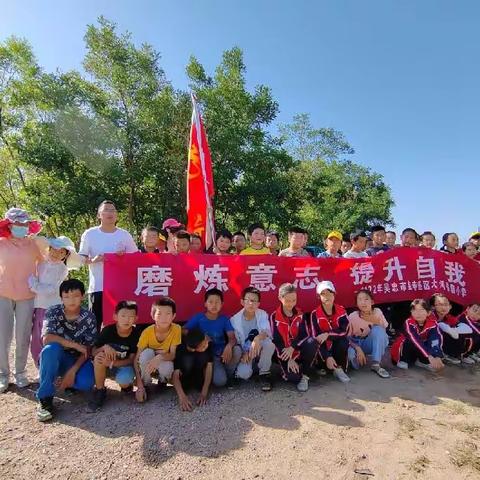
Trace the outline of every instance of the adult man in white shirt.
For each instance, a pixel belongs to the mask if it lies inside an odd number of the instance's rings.
[[[129,232],[116,226],[117,220],[117,210],[114,203],[110,201],[104,201],[98,206],[97,216],[100,221],[100,226],[90,228],[82,234],[79,251],[79,254],[87,258],[85,263],[89,268],[89,287],[88,289],[90,310],[94,313],[97,321],[98,332],[99,331],[103,320],[103,314],[102,307],[104,254],[109,253],[116,253],[120,255],[127,253],[133,253],[138,251],[137,246]]]

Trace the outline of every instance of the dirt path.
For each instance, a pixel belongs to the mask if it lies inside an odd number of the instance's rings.
[[[270,394],[263,394],[254,383],[233,390],[214,392],[207,406],[190,413],[179,412],[173,390],[157,394],[145,405],[136,405],[133,399],[112,391],[104,410],[96,414],[86,413],[84,396],[58,397],[58,414],[53,423],[42,425],[35,420],[34,387],[25,391],[12,390],[1,396],[0,437],[0,479],[183,479],[321,479],[449,479],[480,479],[480,366],[473,369],[450,367],[441,376],[414,370],[394,372],[393,379],[383,380],[368,371],[354,373],[350,384],[345,386],[329,378],[317,381],[306,394],[298,394],[293,387],[279,383]]]

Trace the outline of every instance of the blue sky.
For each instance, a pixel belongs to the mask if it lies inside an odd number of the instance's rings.
[[[84,52],[83,36],[86,26],[102,14],[117,23],[120,30],[130,30],[135,41],[151,43],[162,55],[161,64],[174,87],[187,88],[185,65],[193,53],[210,73],[219,62],[223,50],[239,45],[244,51],[249,87],[262,83],[269,85],[280,106],[279,122],[289,122],[295,113],[309,112],[315,126],[333,127],[342,130],[357,152],[352,159],[381,173],[391,187],[396,203],[394,215],[398,231],[409,225],[421,231],[431,229],[439,236],[446,231],[457,231],[464,240],[480,223],[480,213],[476,194],[480,180],[477,141],[480,130],[480,2],[473,0],[455,2],[444,0],[385,0],[275,1],[245,0],[241,2],[204,0],[200,1],[126,1],[84,0],[78,2],[30,1],[4,2],[0,18],[0,40],[12,34],[28,38],[40,63],[47,71],[80,68]]]

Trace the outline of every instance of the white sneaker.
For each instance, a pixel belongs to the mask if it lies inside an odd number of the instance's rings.
[[[462,358],[461,362],[466,365],[475,365],[476,362],[475,361],[473,358],[467,356]]]
[[[418,360],[415,361],[415,366],[431,371],[435,371],[433,367],[428,363],[424,363]]]
[[[350,382],[350,377],[348,377],[348,376],[341,367],[337,367],[339,368],[334,369],[333,373],[336,378],[341,382],[343,383],[347,383]]]
[[[473,353],[468,356],[475,361],[475,362],[480,363],[480,357],[478,353]]]
[[[29,386],[30,384],[30,382],[25,374],[19,374],[15,375],[15,382],[17,387],[20,388],[25,388]]]
[[[0,379],[0,393],[5,393],[7,390],[9,386],[8,376],[1,376]]]
[[[444,357],[444,361],[453,365],[459,365],[462,363],[460,359],[450,356],[445,354]]]
[[[398,361],[396,365],[397,367],[404,370],[408,370],[409,366],[407,362],[402,361]]]
[[[297,390],[300,392],[304,392],[308,391],[309,385],[309,377],[305,375],[302,375],[301,379],[297,385]]]

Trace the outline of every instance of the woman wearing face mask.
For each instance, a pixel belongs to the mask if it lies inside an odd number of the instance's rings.
[[[32,318],[35,294],[30,290],[28,280],[31,275],[35,275],[37,271],[37,265],[43,258],[39,247],[32,236],[38,233],[42,227],[40,222],[32,220],[26,211],[18,208],[11,208],[6,212],[4,220],[0,220],[0,394],[8,389],[10,375],[9,352],[15,324],[15,367],[14,372],[16,385],[20,388],[28,387],[29,383],[25,373],[32,327]]]

